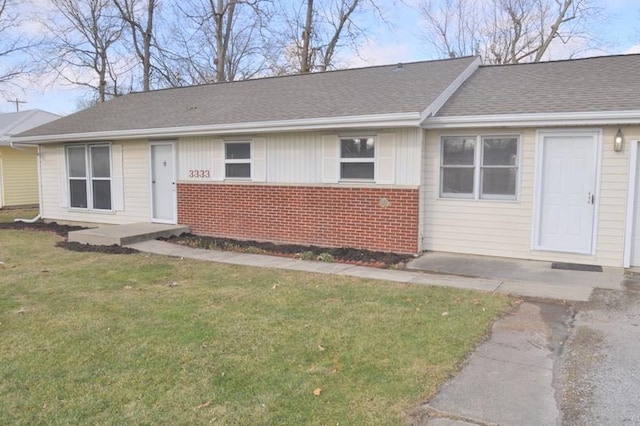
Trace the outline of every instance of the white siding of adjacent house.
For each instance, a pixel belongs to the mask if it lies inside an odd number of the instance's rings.
[[[150,222],[149,161],[149,146],[147,141],[143,140],[113,142],[113,145],[122,145],[122,160],[123,184],[120,189],[123,193],[123,210],[111,212],[94,212],[65,208],[67,190],[63,173],[64,167],[64,145],[42,145],[40,162],[42,182],[42,201],[41,212],[44,219],[51,220],[85,222],[111,224],[121,224],[141,222]],[[112,198],[115,202],[116,195],[112,194]]]
[[[595,241],[597,246],[594,255],[582,255],[556,252],[538,251],[532,249],[532,236],[535,204],[534,189],[536,166],[535,162],[537,141],[536,129],[516,129],[521,136],[519,199],[515,202],[503,201],[447,199],[439,199],[440,160],[439,153],[441,135],[455,132],[426,131],[423,153],[424,159],[422,197],[422,249],[426,250],[543,260],[621,266],[623,261],[628,178],[629,174],[629,144],[627,143],[623,152],[617,153],[612,150],[612,141],[618,127],[603,128],[602,155],[600,163],[600,190],[598,195]],[[626,127],[623,131],[627,140],[640,138],[640,127]],[[502,130],[465,130],[463,134],[504,134],[513,132]]]
[[[277,184],[321,184],[323,180],[322,172],[323,160],[323,137],[332,136],[338,137],[341,133],[308,133],[296,133],[257,135],[246,137],[234,137],[227,140],[233,141],[244,140],[251,141],[260,139],[265,141],[266,153],[266,183]],[[215,170],[216,164],[223,166],[223,162],[216,161],[215,155],[224,155],[224,151],[216,148],[216,144],[224,143],[225,137],[190,137],[180,138],[178,144],[179,180],[185,182],[215,181],[219,175]],[[395,154],[394,186],[416,186],[420,184],[421,131],[417,129],[398,129],[400,130],[365,131],[358,134],[369,135],[394,134],[391,139],[395,139]],[[189,170],[210,170],[209,178],[189,177]],[[359,133],[349,132],[353,137]]]

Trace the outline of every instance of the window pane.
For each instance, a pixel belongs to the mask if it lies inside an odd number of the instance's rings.
[[[515,196],[516,192],[516,179],[517,169],[513,168],[486,168],[482,170],[482,187],[481,194],[482,196],[491,195],[506,195]]]
[[[225,159],[250,159],[250,143],[225,143]]]
[[[111,201],[110,180],[93,180],[93,209],[111,210]]]
[[[109,147],[90,147],[91,157],[92,177],[101,177],[106,178],[110,177],[110,164]]]
[[[476,142],[476,138],[452,137],[443,138],[442,148],[443,150],[443,165],[474,165],[474,151]]]
[[[227,178],[251,178],[251,165],[247,163],[242,163],[240,164],[225,164],[226,174]]]
[[[69,172],[69,177],[86,177],[85,149],[84,147],[67,147],[68,164]]]
[[[483,138],[483,165],[516,165],[517,151],[518,142],[517,138]]]
[[[474,168],[459,168],[451,167],[442,169],[442,193],[449,193],[473,194],[474,178]]]
[[[341,140],[341,158],[374,158],[375,143],[373,138],[345,138]]]
[[[341,163],[341,179],[359,179],[374,180],[374,163]]]
[[[77,208],[87,208],[87,195],[86,180],[69,180],[70,188],[70,206]]]

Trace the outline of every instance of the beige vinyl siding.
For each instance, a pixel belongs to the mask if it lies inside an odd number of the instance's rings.
[[[629,164],[629,139],[640,138],[640,127],[630,127],[623,129],[627,143],[623,152],[617,153],[612,150],[612,141],[618,127],[603,128],[602,155],[600,162],[600,187],[596,213],[597,217],[595,238],[596,250],[594,255],[584,255],[532,250],[532,239],[535,203],[534,190],[536,163],[537,129],[486,129],[466,130],[460,134],[494,134],[521,133],[519,181],[519,196],[517,201],[505,201],[446,199],[439,199],[440,159],[440,139],[442,135],[454,135],[456,131],[427,131],[425,137],[422,200],[422,249],[426,250],[509,257],[539,260],[597,264],[622,267],[623,257]]]
[[[38,190],[37,161],[37,149],[33,148],[24,148],[24,150],[18,150],[8,147],[0,147],[1,176],[2,194],[1,206],[37,205],[39,203]]]
[[[259,135],[229,138],[228,140],[252,140],[263,137],[266,143],[266,182],[276,184],[322,184],[323,138],[328,133],[312,132],[303,133],[290,133]],[[393,133],[395,137],[395,186],[416,186],[420,185],[421,129],[405,128],[407,129],[350,131],[344,135],[375,135],[383,133]],[[179,139],[178,146],[179,167],[178,174],[180,181],[193,181],[214,180],[214,141],[227,140],[223,137],[187,137]],[[211,179],[188,178],[189,169],[198,170],[210,170]],[[332,134],[341,135],[340,131]]]
[[[62,144],[41,146],[42,202],[41,211],[44,219],[112,224],[123,224],[150,221],[149,156],[149,143],[145,140],[133,140],[131,141],[114,142],[113,145],[122,144],[122,150],[124,193],[124,210],[111,212],[96,212],[65,208],[63,202],[62,191],[67,191],[67,187],[61,187],[65,182],[65,177],[61,175],[64,163]]]

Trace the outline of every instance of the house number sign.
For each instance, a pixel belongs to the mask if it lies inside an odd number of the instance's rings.
[[[196,169],[192,169],[188,171],[188,177],[191,178],[210,178],[211,176],[210,171],[201,169],[197,170]]]

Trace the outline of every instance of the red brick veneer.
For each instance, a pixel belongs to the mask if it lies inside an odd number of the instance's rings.
[[[305,186],[239,184],[196,184],[178,183],[178,223],[188,225],[194,234],[220,237],[335,247],[347,247],[399,253],[414,253],[418,252],[419,202],[419,189],[401,189],[366,187]]]

